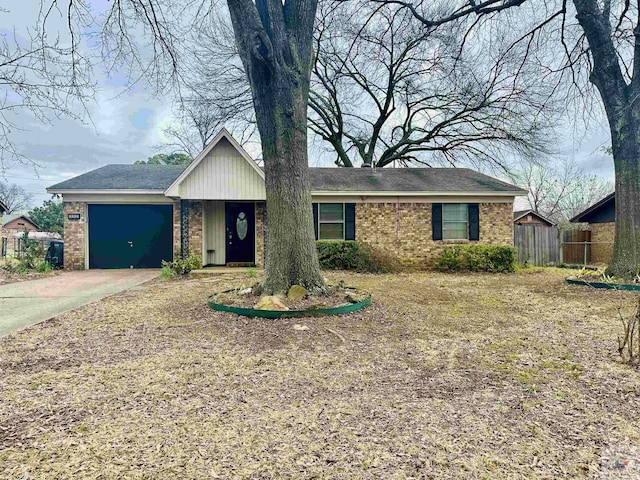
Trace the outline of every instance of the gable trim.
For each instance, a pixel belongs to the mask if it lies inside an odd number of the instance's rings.
[[[264,173],[242,146],[238,143],[226,128],[223,128],[181,174],[176,179],[164,192],[165,196],[179,197],[179,193],[178,189],[180,185],[207,156],[224,137],[252,167],[260,176],[264,181],[265,177]]]
[[[540,219],[546,222],[551,226],[555,225],[556,224],[549,219],[537,213],[530,209],[525,211],[520,215],[513,220],[515,224],[515,222],[530,214],[534,215]]]

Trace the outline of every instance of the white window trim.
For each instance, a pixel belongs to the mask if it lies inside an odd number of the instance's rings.
[[[455,204],[442,204],[442,240],[450,240],[454,241],[463,240],[469,240],[469,208],[468,203],[459,203]],[[445,205],[466,205],[467,219],[466,221],[455,220],[449,221],[445,221]],[[456,223],[458,224],[463,223],[467,226],[465,230],[466,234],[464,238],[445,238],[445,224],[452,224]]]
[[[322,203],[318,202],[318,217],[317,222],[318,236],[318,240],[331,241],[344,241],[346,233],[346,204],[342,202],[326,202]],[[320,212],[322,204],[327,205],[334,205],[338,204],[342,205],[342,211],[343,217],[341,221],[334,220],[332,221],[321,221],[321,212]],[[320,238],[320,224],[343,224],[342,233],[342,239],[324,239]]]

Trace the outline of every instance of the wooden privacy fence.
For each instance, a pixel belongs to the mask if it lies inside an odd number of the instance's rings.
[[[545,266],[552,264],[590,264],[592,247],[591,236],[592,231],[584,230],[561,230],[556,226],[551,226],[526,224],[527,225],[515,225],[514,234],[514,244],[516,248],[516,261],[523,264],[527,262],[532,265]]]
[[[515,225],[514,236],[514,243],[516,250],[516,256],[517,262],[523,264],[527,262],[533,265],[544,266],[561,263],[560,250],[560,238],[559,229],[555,226],[527,224],[525,225]]]
[[[588,265],[591,261],[591,252],[592,248],[591,235],[592,232],[588,230],[564,230],[561,232],[562,238],[562,262],[568,264],[581,264]]]

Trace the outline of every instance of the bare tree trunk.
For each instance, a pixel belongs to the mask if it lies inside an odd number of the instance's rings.
[[[308,168],[307,131],[307,113],[308,90],[292,72],[276,69],[254,81],[254,95],[261,99],[255,102],[257,122],[261,137],[266,178],[267,208],[267,226],[265,272],[262,288],[268,292],[284,292],[294,283],[313,291],[322,290],[324,284],[318,264],[313,223],[313,216]]]
[[[615,238],[613,259],[607,270],[607,274],[615,276],[630,278],[640,273],[640,147],[638,141],[640,137],[640,120],[636,107],[630,110],[626,119],[608,119],[612,126],[612,142],[615,170]]]
[[[238,47],[251,87],[258,128],[260,132],[265,167],[267,206],[267,229],[265,271],[262,288],[267,293],[285,293],[292,284],[299,284],[314,293],[321,293],[325,287],[318,263],[314,231],[308,165],[307,138],[307,111],[312,60],[312,35],[318,0],[256,0],[227,0]]]
[[[616,203],[616,233],[613,259],[607,270],[607,274],[623,277],[632,277],[640,272],[640,24],[634,29],[635,41],[633,76],[629,85],[624,79],[616,50],[612,40],[611,24],[607,15],[600,8],[596,0],[573,0],[577,13],[577,18],[584,31],[590,46],[593,63],[590,80],[597,88],[602,98],[610,128],[615,171]]]

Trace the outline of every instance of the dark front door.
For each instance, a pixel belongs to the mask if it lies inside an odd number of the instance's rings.
[[[89,227],[89,267],[98,269],[117,268],[160,268],[162,260],[172,260],[173,256],[173,209],[172,205],[89,205],[88,209]]]
[[[255,203],[226,203],[225,213],[226,221],[225,233],[226,237],[226,263],[255,264]]]

